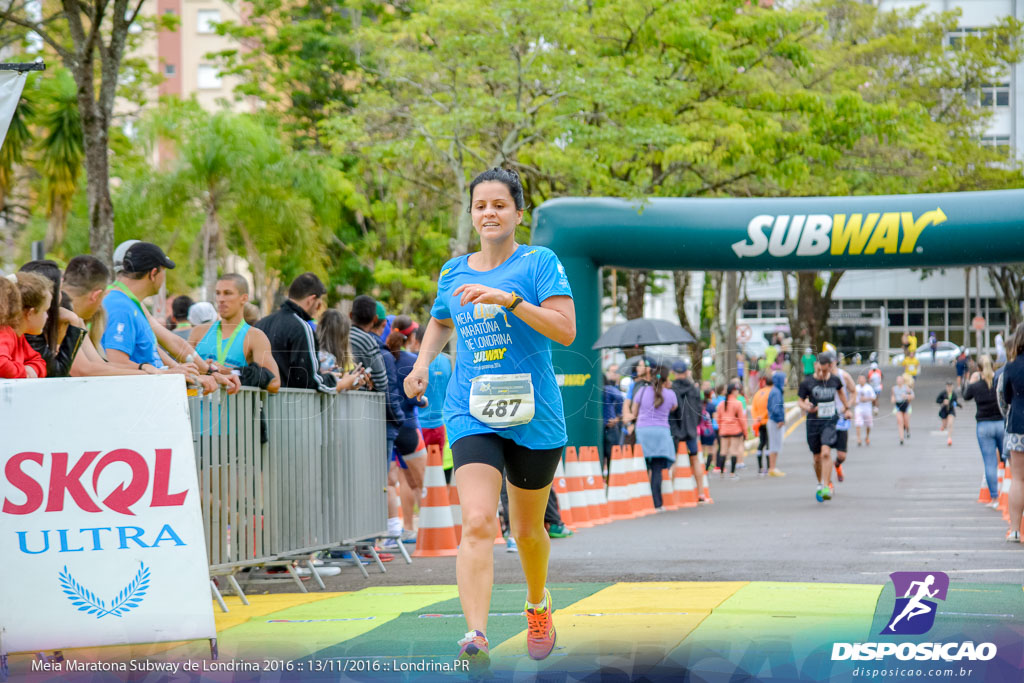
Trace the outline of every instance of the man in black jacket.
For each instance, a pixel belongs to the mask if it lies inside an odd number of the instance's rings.
[[[671,367],[673,380],[671,386],[672,391],[676,394],[679,410],[669,414],[669,422],[673,440],[678,452],[679,444],[684,443],[688,453],[690,467],[698,483],[699,500],[703,500],[703,494],[699,484],[703,477],[703,467],[699,457],[698,437],[698,426],[701,418],[702,408],[701,393],[699,388],[692,380],[688,363],[678,360]]]
[[[315,274],[307,272],[297,277],[290,285],[287,300],[282,303],[278,311],[258,321],[255,326],[266,334],[270,342],[271,351],[278,366],[282,387],[315,389],[325,393],[334,393],[338,390],[335,376],[319,372],[318,343],[310,323],[323,304],[326,288]]]

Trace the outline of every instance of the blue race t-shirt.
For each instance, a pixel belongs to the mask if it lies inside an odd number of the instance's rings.
[[[104,298],[103,304],[107,317],[107,322],[101,342],[104,348],[120,351],[128,355],[131,361],[138,364],[147,363],[159,368],[165,367],[158,354],[156,337],[146,317],[135,302],[118,289],[111,289]]]
[[[431,363],[428,372],[428,384],[424,394],[428,401],[427,408],[419,408],[419,420],[422,428],[435,429],[443,426],[443,411],[448,385],[452,376],[452,363],[449,357],[443,353],[439,353]]]
[[[509,259],[491,271],[476,271],[469,267],[467,254],[451,260],[443,267],[438,283],[438,293],[430,314],[436,319],[453,321],[457,337],[454,374],[449,384],[444,409],[444,419],[451,444],[460,438],[474,434],[495,433],[524,447],[536,450],[561,447],[567,442],[561,393],[556,381],[551,359],[551,341],[501,306],[494,304],[460,304],[460,297],[451,293],[463,284],[479,284],[518,294],[528,303],[536,305],[553,296],[573,296],[564,268],[554,253],[548,248],[519,245]],[[512,427],[498,428],[486,425],[472,416],[469,409],[471,379],[484,374],[512,374],[530,373],[534,387],[535,415],[530,422]]]

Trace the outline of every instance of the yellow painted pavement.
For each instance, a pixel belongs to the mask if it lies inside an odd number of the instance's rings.
[[[748,582],[646,582],[642,583],[620,583],[603,589],[586,598],[563,607],[555,606],[554,617],[558,635],[557,654],[563,657],[588,657],[601,656],[634,660],[657,660],[669,652],[690,634],[707,616]],[[491,650],[495,657],[520,655],[526,651],[526,634],[524,630]],[[550,661],[556,667],[565,663],[554,656]]]

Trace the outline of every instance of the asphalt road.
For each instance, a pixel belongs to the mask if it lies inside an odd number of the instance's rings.
[[[912,438],[900,447],[887,390],[898,370],[887,368],[886,387],[870,445],[858,447],[852,433],[844,483],[837,483],[835,499],[819,504],[814,497],[815,480],[802,422],[787,436],[778,466],[789,475],[784,478],[757,478],[755,456],[748,457],[749,467],[735,480],[710,477],[713,504],[580,530],[571,538],[553,540],[550,567],[552,581],[695,581],[756,580],[885,583],[891,571],[929,570],[946,572],[955,581],[1024,583],[1024,546],[1004,543],[1007,525],[999,513],[976,503],[983,465],[975,437],[974,404],[968,401],[958,416],[951,448],[940,429],[935,398],[953,372],[952,367],[925,367],[917,383],[917,397],[911,419]],[[372,585],[455,583],[454,558],[415,559],[409,566],[396,557],[383,576],[371,565],[369,581],[351,567],[325,581],[329,590],[353,590]],[[518,556],[495,547],[495,582],[522,583]]]

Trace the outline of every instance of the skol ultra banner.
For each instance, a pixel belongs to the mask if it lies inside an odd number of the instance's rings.
[[[180,376],[1,381],[0,388],[0,552],[4,565],[4,580],[0,582],[0,647],[5,653],[106,645],[211,638],[215,635],[204,535],[184,384]]]

